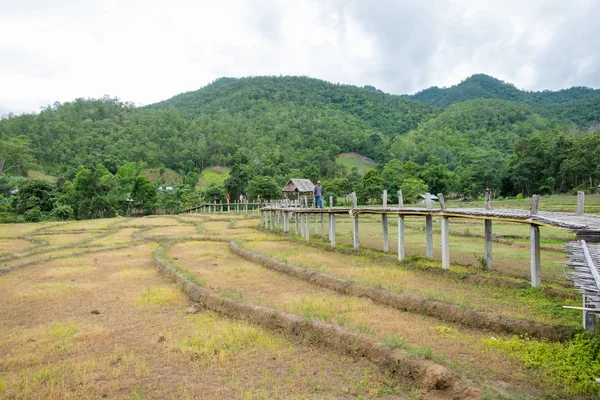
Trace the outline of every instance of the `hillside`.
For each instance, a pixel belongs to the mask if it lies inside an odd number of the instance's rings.
[[[10,165],[29,165],[58,178],[58,185],[30,184],[15,207],[0,209],[0,213],[31,213],[32,221],[54,212],[60,218],[106,216],[130,212],[129,203],[143,204],[144,212],[175,210],[206,198],[261,194],[262,198],[278,198],[282,186],[293,176],[323,181],[326,191],[338,197],[356,191],[360,201],[379,201],[382,189],[456,194],[477,197],[489,186],[503,196],[538,193],[563,193],[580,189],[589,190],[600,183],[600,137],[594,127],[600,102],[594,100],[599,91],[575,87],[561,92],[528,93],[490,77],[478,74],[449,89],[428,89],[412,97],[418,100],[386,94],[374,88],[334,84],[306,77],[222,78],[200,89],[142,108],[113,98],[83,99],[47,107],[38,114],[14,116],[0,120],[0,149],[13,158]],[[0,185],[2,197],[28,185],[23,180],[6,178]],[[159,184],[172,184],[176,190],[156,196],[154,191]],[[340,154],[353,154],[373,160],[371,165],[360,164],[358,158],[340,158]],[[221,166],[223,174],[215,174],[210,166]],[[32,202],[25,193],[38,193]],[[356,165],[364,175],[351,172]]]
[[[513,85],[483,74],[476,74],[455,85],[448,88],[431,87],[406,98],[423,102],[430,105],[443,107],[468,100],[479,99],[497,99],[516,103],[529,105],[531,109],[543,116],[564,123],[585,126],[596,124],[600,122],[600,89],[593,89],[585,87],[574,87],[558,91],[551,91],[531,92],[520,90]]]
[[[147,106],[148,109],[165,109],[172,107],[179,109],[191,118],[206,115],[213,115],[225,111],[230,114],[245,114],[250,111],[259,112],[274,107],[289,109],[306,109],[325,108],[348,114],[364,122],[372,129],[387,135],[403,134],[417,127],[418,123],[428,119],[435,113],[433,108],[420,102],[409,100],[371,88],[361,88],[349,85],[335,84],[316,79],[305,77],[284,76],[280,77],[221,78],[201,89],[181,94],[167,100]]]

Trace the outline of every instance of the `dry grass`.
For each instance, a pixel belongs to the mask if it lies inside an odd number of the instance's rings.
[[[58,234],[42,235],[38,235],[34,236],[35,238],[47,241],[51,247],[54,246],[58,246],[71,245],[80,243],[85,242],[94,237],[99,235],[98,233],[94,233],[78,232],[79,233]]]
[[[153,266],[152,253],[158,244],[133,242],[132,235],[136,228],[123,228],[93,244],[110,248],[116,244],[131,243],[132,248],[47,260],[48,257],[67,256],[84,249],[75,247],[18,259],[11,262],[41,261],[1,276],[2,300],[0,315],[0,399],[85,399],[108,398],[121,399],[178,398],[235,399],[260,398],[334,398],[356,396],[364,398],[398,396],[396,383],[380,374],[374,366],[363,360],[353,360],[326,350],[296,344],[281,336],[243,322],[232,321],[213,314],[182,315],[189,303],[176,286],[166,283]],[[136,224],[151,226],[156,222],[174,224],[174,219],[134,219]],[[244,274],[244,268],[231,267],[227,274]],[[27,225],[30,232],[39,231],[40,224]],[[175,233],[189,232],[190,226],[183,225]],[[415,393],[415,389],[408,388],[406,394]],[[210,257],[220,257],[214,250]],[[46,235],[50,238],[62,235]]]
[[[197,233],[196,227],[194,226],[181,225],[181,226],[158,227],[144,232],[143,235],[145,237],[170,236],[176,236],[180,237],[193,235]]]
[[[378,262],[366,257],[327,252],[297,243],[278,241],[276,242],[250,242],[242,244],[246,248],[260,252],[285,262],[375,287],[382,288],[398,293],[405,293],[427,298],[440,300],[466,307],[490,311],[508,316],[528,319],[546,323],[579,324],[578,313],[562,309],[563,304],[576,304],[572,301],[547,299],[547,303],[539,304],[542,295],[531,294],[529,291],[500,289],[482,285],[474,285],[466,281],[440,277],[418,271],[402,268],[388,262]]]
[[[25,223],[17,224],[0,224],[0,238],[5,238],[12,239],[26,235],[31,233],[37,231],[49,228],[58,225],[54,222],[42,222],[44,223],[30,224]]]
[[[176,219],[164,216],[151,216],[153,217],[137,218],[129,219],[123,223],[118,225],[119,228],[136,227],[158,226],[156,227],[164,226],[168,226],[179,225]]]
[[[236,239],[245,247],[297,265],[377,287],[544,322],[579,321],[577,313],[567,316],[558,303],[547,302],[540,292],[505,290],[465,282],[403,266],[371,256],[346,255],[299,244],[280,236],[256,230],[259,218],[234,215],[196,215],[0,226],[0,238],[12,238],[13,229],[49,240],[61,240],[72,247],[3,262],[1,267],[32,260],[38,262],[0,277],[3,300],[0,315],[0,398],[85,399],[103,397],[122,399],[175,398],[283,398],[418,397],[418,389],[399,386],[364,360],[350,360],[323,349],[302,345],[246,322],[233,321],[211,313],[185,315],[189,302],[176,286],[166,283],[153,266],[152,253],[159,244],[140,240],[147,237]],[[562,394],[547,388],[519,362],[483,345],[491,334],[441,323],[432,318],[406,313],[359,298],[344,296],[266,269],[230,254],[227,243],[188,241],[174,244],[167,253],[178,265],[205,282],[207,287],[227,298],[285,310],[312,320],[322,320],[341,325],[450,367],[487,390],[489,398],[526,398],[556,395]],[[528,248],[494,243],[495,271],[487,273],[498,277],[528,274]],[[474,254],[483,253],[483,239],[452,236],[451,259],[465,265],[452,265],[453,271],[473,273],[476,269]],[[361,246],[379,249],[381,224],[378,217],[361,218]],[[75,240],[102,235],[102,230],[115,229],[114,233],[92,242],[94,246],[107,248],[108,252],[73,256],[73,252],[86,251]],[[407,253],[424,253],[425,232],[407,228]],[[338,218],[338,243],[349,243],[351,227],[343,217]],[[549,266],[561,253],[543,252],[543,278],[556,277]],[[451,221],[451,230],[480,233],[480,225]],[[519,226],[495,224],[494,230],[506,235],[520,235]],[[395,253],[395,228],[390,228],[390,242]],[[422,219],[412,218],[406,224],[421,225]],[[123,243],[132,245],[124,249],[110,249]],[[440,268],[433,261],[423,261],[431,268]],[[235,220],[235,229],[228,228],[229,220]],[[551,240],[565,239],[560,233]],[[80,230],[91,230],[80,234],[70,233]]]
[[[33,245],[31,242],[23,239],[0,239],[0,255],[7,255],[13,253],[18,253],[28,249]]]
[[[170,251],[171,256],[177,254],[177,263],[206,282],[207,286],[217,291],[239,291],[244,301],[296,313],[310,319],[317,319],[336,323],[385,341],[399,334],[406,340],[411,351],[428,353],[429,357],[455,368],[470,378],[485,384],[487,379],[499,379],[518,385],[527,384],[523,379],[524,370],[517,362],[505,359],[501,355],[492,352],[484,353],[483,339],[489,336],[479,331],[456,327],[450,328],[461,334],[451,335],[439,330],[440,323],[435,319],[407,313],[375,304],[368,300],[339,295],[335,293],[260,267],[227,253],[227,244],[215,243],[208,246],[204,243],[177,243]]]

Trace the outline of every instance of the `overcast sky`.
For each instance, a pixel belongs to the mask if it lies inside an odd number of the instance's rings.
[[[600,1],[596,0],[314,0],[195,0],[139,1],[117,0],[0,0],[0,114],[39,111],[40,107],[81,97],[100,97],[106,94],[139,104],[149,104],[186,91],[195,90],[222,76],[301,75],[360,86],[371,85],[394,94],[412,93],[430,86],[450,86],[475,73],[487,73],[526,90],[559,89],[574,86],[600,87]]]

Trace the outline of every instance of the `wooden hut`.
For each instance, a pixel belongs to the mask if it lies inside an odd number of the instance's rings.
[[[305,196],[309,199],[313,198],[313,193],[315,186],[310,179],[291,178],[282,190],[285,197],[290,200],[296,200],[300,198],[300,196],[305,197]]]

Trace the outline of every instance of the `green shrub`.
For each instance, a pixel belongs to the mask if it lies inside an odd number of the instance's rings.
[[[583,394],[589,394],[600,395],[600,385],[595,382],[595,378],[600,377],[600,336],[593,336],[585,332],[577,335],[571,340],[564,343],[553,343],[526,338],[514,337],[508,340],[484,339],[484,343],[489,347],[499,349],[522,361],[528,368],[539,371],[541,378],[548,384],[564,390],[568,395]]]
[[[27,222],[38,222],[42,219],[42,215],[41,211],[39,207],[35,207],[33,208],[28,210],[24,213],[24,217]]]
[[[71,219],[73,215],[73,208],[67,205],[57,205],[52,211],[50,215],[61,220],[66,220]]]

